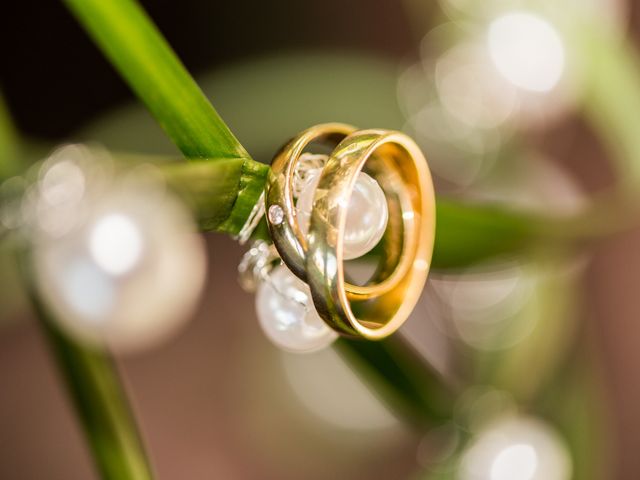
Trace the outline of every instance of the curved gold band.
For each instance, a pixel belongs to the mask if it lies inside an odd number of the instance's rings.
[[[399,328],[412,311],[424,286],[429,268],[435,233],[435,198],[430,174],[424,157],[415,143],[403,133],[384,130],[355,131],[354,127],[338,124],[316,126],[299,135],[276,155],[266,189],[266,209],[278,205],[284,212],[283,221],[276,223],[267,218],[274,243],[283,260],[294,273],[309,284],[317,311],[330,327],[344,335],[372,339],[384,338]],[[385,233],[383,260],[371,281],[365,287],[346,283],[343,262],[343,240],[349,200],[359,172],[364,169],[374,176],[384,191],[389,208],[389,224]],[[298,158],[304,148],[315,139],[341,140],[327,160],[315,193],[308,238],[304,240],[297,226],[291,183]]]
[[[300,133],[281,148],[272,161],[265,192],[265,206],[267,214],[267,221],[272,239],[281,257],[290,270],[302,280],[306,282],[306,241],[298,226],[293,195],[293,185],[295,172],[300,156],[311,143],[318,142],[327,142],[335,146],[356,129],[350,125],[335,123],[314,126]],[[276,223],[270,220],[270,207],[281,208],[283,215],[283,221]]]

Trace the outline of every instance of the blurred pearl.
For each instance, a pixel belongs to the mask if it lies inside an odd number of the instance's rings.
[[[310,292],[307,285],[290,272],[286,266],[280,265],[272,270],[269,274],[269,278],[258,287],[256,298],[256,310],[261,327],[268,338],[277,346],[288,351],[298,353],[307,353],[319,350],[328,346],[337,338],[337,334],[319,317],[313,306]]]
[[[497,70],[511,83],[526,90],[536,92],[547,92],[551,90],[559,83],[565,68],[565,49],[562,38],[554,26],[545,19],[533,14],[521,12],[515,12],[506,14],[494,20],[489,27],[488,44],[491,57]]]
[[[95,262],[107,272],[116,275],[123,274],[134,268],[142,255],[143,241],[141,234],[135,220],[122,214],[116,213],[107,215],[97,221],[91,232],[90,239],[90,250]]]
[[[388,209],[385,195],[382,189],[372,177],[362,171],[358,177],[349,201],[344,238],[344,259],[348,260],[360,257],[372,250],[381,239],[385,231],[388,218]],[[307,184],[298,198],[297,205],[298,225],[305,236],[308,231],[315,190],[320,180],[321,169],[309,172]]]
[[[572,461],[565,442],[551,426],[540,420],[532,417],[507,415],[491,421],[481,429],[468,449],[463,453],[457,478],[464,480],[569,480],[572,476]]]
[[[84,342],[107,346],[118,351],[140,350],[165,340],[187,321],[195,306],[205,280],[206,258],[202,238],[196,233],[191,216],[177,199],[167,194],[161,185],[150,185],[147,179],[124,181],[114,180],[102,188],[92,183],[75,201],[82,204],[84,214],[74,222],[73,228],[62,235],[44,230],[34,237],[33,264],[36,283],[54,318],[65,331]],[[50,209],[55,215],[58,205],[50,205]],[[70,212],[69,205],[65,202],[63,211]],[[59,169],[60,177],[66,172]]]

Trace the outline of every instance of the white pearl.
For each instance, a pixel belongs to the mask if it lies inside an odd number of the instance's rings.
[[[363,256],[374,248],[384,235],[388,219],[388,209],[386,199],[383,190],[373,178],[364,172],[360,172],[349,200],[344,236],[343,253],[346,260],[353,259]],[[298,225],[305,236],[308,231],[313,203],[313,197],[321,175],[321,169],[309,172],[307,184],[302,189],[296,205]]]
[[[36,237],[33,252],[33,266],[37,285],[54,318],[66,332],[85,342],[104,345],[119,351],[139,350],[163,341],[188,319],[195,306],[204,283],[206,259],[202,238],[196,234],[191,217],[177,200],[157,187],[131,182],[123,185],[115,179],[113,184],[103,190],[93,185],[75,201],[82,205],[84,213],[64,235],[59,228],[44,231]],[[59,205],[50,205],[49,210],[56,212]],[[65,211],[69,211],[69,205],[64,205]]]
[[[323,322],[315,310],[308,286],[289,271],[286,266],[281,265],[270,271],[268,280],[262,282],[258,288],[256,296],[256,310],[260,324],[265,334],[274,344],[283,349],[294,353],[307,353],[319,350],[328,346],[337,338],[337,334]]]
[[[568,480],[572,478],[573,463],[565,441],[552,426],[534,417],[521,416],[508,413],[489,421],[485,419],[474,440],[462,455],[456,478],[463,480],[487,479],[496,480]]]

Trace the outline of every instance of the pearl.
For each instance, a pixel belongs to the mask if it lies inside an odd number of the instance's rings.
[[[572,473],[573,467],[571,457],[564,441],[550,425],[537,418],[508,414],[488,421],[484,418],[474,440],[461,456],[460,465],[456,477],[462,480],[488,479],[493,480],[566,480],[573,478]]]
[[[271,271],[267,280],[263,281],[258,288],[256,296],[256,311],[261,326],[266,336],[277,346],[288,351],[298,353],[308,353],[322,349],[328,346],[337,338],[337,334],[320,318],[312,304],[311,294],[307,285],[288,270],[287,266],[281,265]]]
[[[558,29],[544,18],[533,14],[521,12],[511,12],[503,15],[494,20],[490,25],[488,35],[488,46],[491,59],[499,73],[508,81],[514,85],[528,91],[543,93],[553,90],[561,80],[566,66],[566,57],[565,46]]]
[[[195,307],[204,283],[206,259],[202,238],[196,234],[192,218],[181,203],[158,185],[147,185],[148,179],[132,180],[127,183],[114,178],[103,189],[94,184],[69,201],[52,203],[45,197],[41,200],[49,202],[48,209],[56,219],[59,208],[65,213],[78,210],[69,203],[81,204],[83,214],[75,219],[72,229],[47,229],[34,236],[33,263],[36,284],[43,299],[61,328],[82,342],[105,346],[121,352],[139,350],[155,345],[165,340],[184,324]],[[72,173],[71,180],[76,179],[77,170],[56,170],[65,182],[67,171]],[[91,172],[83,170],[84,178],[89,178]]]
[[[344,236],[343,253],[346,260],[353,259],[363,256],[374,248],[384,235],[388,219],[388,208],[386,198],[382,189],[374,179],[364,172],[360,172],[349,200]],[[298,225],[305,236],[308,232],[311,213],[313,206],[313,197],[321,175],[321,168],[309,172],[306,185],[302,188],[296,205]]]

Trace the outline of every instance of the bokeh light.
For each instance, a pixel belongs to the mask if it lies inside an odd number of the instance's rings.
[[[525,339],[534,329],[538,321],[540,310],[536,294],[537,278],[533,271],[516,264],[481,266],[470,269],[461,275],[436,278],[432,279],[434,291],[440,295],[448,309],[446,316],[450,321],[460,339],[468,345],[481,350],[491,350],[508,348]]]
[[[489,27],[488,38],[488,44],[491,57],[498,71],[509,81],[515,85],[524,89],[536,92],[546,92],[551,90],[558,84],[565,67],[565,51],[563,42],[558,32],[551,23],[540,17],[526,12],[516,12],[503,15],[493,21]]]
[[[99,218],[91,228],[89,246],[92,257],[96,264],[108,273],[115,275],[120,275],[128,272],[138,263],[142,254],[143,242],[141,232],[133,219],[119,213],[112,213]]]
[[[484,129],[498,127],[508,119],[517,106],[517,96],[515,90],[505,87],[489,60],[486,49],[472,43],[468,44],[463,43],[449,50],[438,59],[435,68],[435,79],[440,100],[448,112],[471,127]]]
[[[473,0],[438,0],[444,13],[450,18],[456,21],[483,21],[494,18],[507,10],[534,8],[540,11],[551,13],[554,17],[570,19],[578,16],[596,18],[600,21],[607,22],[616,29],[623,30],[629,19],[630,7],[628,0],[567,0],[560,2],[553,0],[487,0],[480,2]]]
[[[500,451],[493,461],[490,470],[490,476],[491,480],[532,480],[534,477],[538,468],[538,456],[535,449],[531,445],[525,444],[514,444]]]

